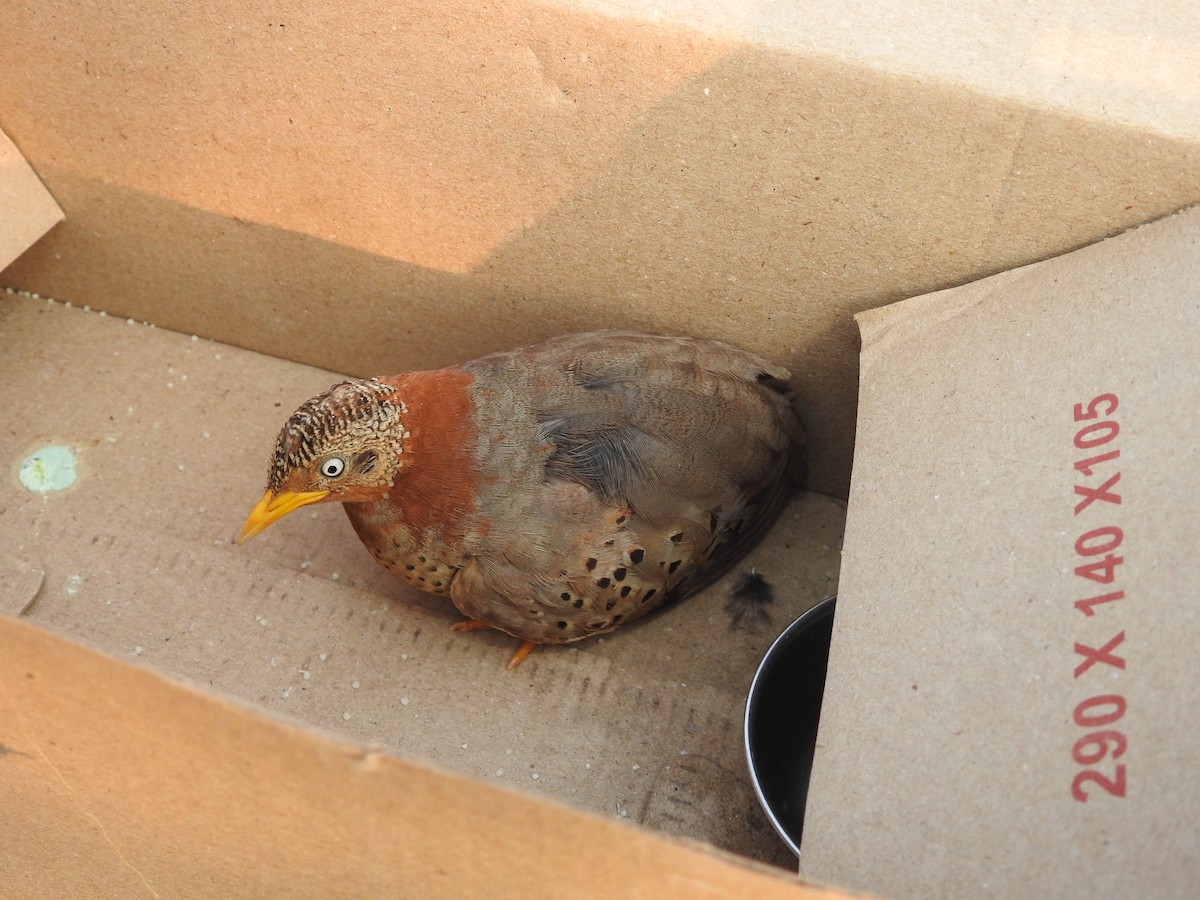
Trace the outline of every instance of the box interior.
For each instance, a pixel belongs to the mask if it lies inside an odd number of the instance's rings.
[[[1185,3],[1165,3],[1155,20],[1098,9],[1059,16],[917,4],[899,42],[883,35],[900,22],[863,11],[861,32],[832,9],[729,17],[714,3],[639,14],[620,5],[439,0],[401,11],[348,2],[284,13],[270,3],[214,0],[187,9],[159,0],[84,15],[64,0],[13,9],[12,46],[0,62],[0,122],[70,216],[4,275],[9,285],[344,373],[370,376],[448,364],[557,333],[611,326],[724,338],[793,368],[813,436],[812,487],[845,497],[852,459],[858,342],[853,313],[1068,251],[1200,200],[1200,104],[1187,102],[1198,86],[1179,37],[1198,14]],[[1126,65],[1099,79],[1092,69],[1104,46],[1121,47]],[[1089,55],[1065,53],[1070,32]],[[957,48],[954,36],[989,35]]]
[[[745,695],[756,665],[778,629],[835,589],[845,502],[809,491],[798,496],[765,543],[713,589],[609,637],[558,648],[539,648],[518,670],[504,670],[517,641],[498,634],[452,634],[448,627],[461,617],[446,598],[411,591],[373,561],[336,504],[294,514],[241,548],[231,541],[263,487],[276,432],[293,407],[338,379],[335,374],[197,338],[39,299],[8,294],[0,306],[1,326],[9,341],[0,393],[9,422],[0,445],[10,466],[0,518],[9,540],[10,596],[4,610],[140,665],[147,665],[336,735],[454,771],[782,865],[791,860],[758,808],[742,756],[741,727]],[[23,460],[51,446],[66,446],[78,463],[75,485],[44,497],[24,488],[16,476]],[[732,625],[730,582],[753,567],[776,591],[766,620]]]
[[[0,275],[0,284],[28,293],[0,297],[0,393],[7,413],[0,441],[12,475],[0,490],[5,612],[126,661],[388,753],[783,866],[795,866],[758,811],[741,756],[741,708],[754,666],[777,630],[835,588],[853,451],[859,351],[853,313],[1071,250],[1200,200],[1200,91],[1182,35],[1197,12],[1174,3],[1152,22],[1089,8],[1066,14],[915,6],[904,21],[866,9],[856,30],[826,8],[731,15],[714,6],[666,3],[655,17],[623,4],[431,2],[402,12],[354,2],[283,11],[265,2],[147,3],[87,11],[53,0],[11,10],[10,51],[0,57],[0,122],[68,217]],[[728,582],[606,640],[537,653],[515,673],[503,672],[512,642],[496,635],[450,635],[447,605],[404,588],[375,566],[335,508],[290,518],[242,549],[230,540],[261,488],[272,438],[291,408],[341,377],[445,365],[556,333],[612,326],[720,337],[790,366],[812,435],[812,490],[796,499],[766,543],[747,561],[776,587],[769,625],[731,630]],[[23,460],[53,444],[78,461],[76,485],[56,495],[34,496],[16,478]]]

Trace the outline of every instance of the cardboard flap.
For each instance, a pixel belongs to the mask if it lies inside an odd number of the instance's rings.
[[[99,885],[122,896],[457,897],[533,897],[550,887],[559,897],[736,897],[836,899],[844,894],[800,885],[781,872],[734,862],[612,822],[336,741],[263,716],[66,641],[16,619],[0,615],[0,793],[4,808],[22,815],[0,817],[0,883],[24,887],[30,896],[84,896]]]
[[[62,211],[9,138],[0,130],[0,271],[2,271],[55,224],[64,218]]]
[[[1200,423],[1195,414],[1200,375],[1200,208],[1059,258],[862,317],[864,370],[841,589],[803,842],[805,875],[895,896],[1188,896],[1200,876],[1199,783],[1188,775],[1200,741],[1186,708],[1200,672],[1195,586],[1200,580],[1194,526],[1200,518]]]

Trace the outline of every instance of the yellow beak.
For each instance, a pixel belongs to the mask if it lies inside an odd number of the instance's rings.
[[[289,513],[305,505],[316,502],[326,497],[330,492],[326,490],[307,492],[282,492],[276,496],[269,489],[252,510],[245,522],[237,540],[237,544],[242,544],[265,529],[271,524]]]

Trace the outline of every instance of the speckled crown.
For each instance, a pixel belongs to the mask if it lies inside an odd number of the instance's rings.
[[[330,444],[352,432],[374,433],[386,430],[398,422],[403,411],[403,405],[391,399],[395,389],[374,379],[345,381],[303,403],[286,422],[278,438],[269,476],[269,489],[278,491],[289,471],[306,465],[326,451]]]

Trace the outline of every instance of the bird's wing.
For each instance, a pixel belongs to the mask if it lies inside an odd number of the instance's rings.
[[[566,346],[555,368],[557,380],[537,404],[538,440],[555,448],[545,462],[548,477],[577,481],[602,495],[626,503],[648,520],[674,515],[688,503],[707,512],[730,513],[770,489],[784,492],[803,475],[805,434],[786,386],[787,372],[751,354],[713,342],[602,333]]]

